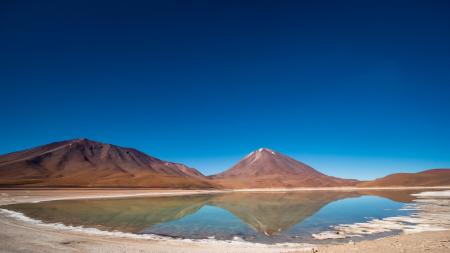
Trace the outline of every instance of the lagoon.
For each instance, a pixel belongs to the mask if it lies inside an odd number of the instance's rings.
[[[289,242],[299,243],[315,241],[311,234],[319,233],[337,225],[368,221],[375,218],[380,219],[387,217],[408,215],[410,211],[402,208],[415,199],[410,195],[414,191],[394,190],[365,191],[308,191],[286,192],[243,192],[156,197],[138,197],[103,199],[62,200],[34,203],[15,204],[1,207],[22,213],[28,217],[48,223],[61,223],[68,226],[79,226],[107,231],[117,231],[135,234],[152,234],[176,238],[197,239],[240,240],[270,244]],[[374,237],[387,235],[383,233],[369,236]],[[366,239],[367,235],[356,239]]]

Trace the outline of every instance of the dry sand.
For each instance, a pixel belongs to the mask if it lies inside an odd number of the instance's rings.
[[[282,246],[270,246],[258,244],[251,244],[235,242],[231,243],[223,242],[198,242],[175,240],[159,240],[124,238],[104,235],[95,235],[74,231],[64,230],[27,222],[12,218],[4,213],[0,213],[0,252],[112,252],[241,252],[336,252],[428,252],[450,252],[450,231],[426,232],[399,235],[375,240],[337,245],[301,246],[287,248]],[[113,190],[95,189],[34,190],[29,189],[17,190],[0,190],[0,205],[23,202],[44,201],[58,199],[93,198],[108,197],[143,196],[174,195],[200,193],[221,192],[215,191],[193,190],[189,191],[173,190]],[[347,188],[338,190],[351,190]]]

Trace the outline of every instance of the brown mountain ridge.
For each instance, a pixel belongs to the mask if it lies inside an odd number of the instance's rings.
[[[385,187],[408,186],[450,186],[450,169],[432,169],[416,173],[397,173],[388,175],[382,178],[376,179],[372,181],[364,182],[357,185],[363,187]]]
[[[6,186],[39,187],[45,186],[58,187],[141,187],[164,188],[210,188],[215,187],[200,172],[182,164],[164,161],[147,155],[137,150],[89,140],[84,138],[53,143],[22,151],[7,154],[0,157],[0,185]]]
[[[450,186],[450,169],[437,169],[414,173],[396,173],[376,180],[363,182],[358,180],[338,178],[326,175],[305,164],[278,152],[265,148],[261,148],[250,153],[229,169],[221,173],[207,177],[198,171],[183,164],[160,160],[134,149],[94,141],[83,138],[52,143],[21,151],[0,155],[0,187],[87,187],[168,188],[191,189],[224,188],[234,189],[251,188],[283,188],[306,187],[338,187],[345,186],[368,187],[423,186]]]

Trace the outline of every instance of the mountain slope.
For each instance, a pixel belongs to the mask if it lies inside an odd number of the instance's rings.
[[[57,142],[22,151],[7,154],[0,157],[0,185],[17,186],[62,186],[67,187],[71,186],[94,187],[138,187],[177,188],[208,188],[212,187],[211,183],[198,171],[181,164],[163,161],[131,148],[125,148],[84,139],[77,139]]]
[[[247,155],[231,168],[224,172],[210,177],[218,184],[228,188],[259,188],[282,187],[316,187],[339,186],[348,186],[356,184],[357,180],[347,180],[328,176],[317,171],[309,166],[282,154],[265,148],[261,148]]]
[[[415,173],[398,173],[389,175],[372,181],[364,182],[358,184],[358,186],[365,187],[372,187],[395,186],[450,186],[450,169],[433,169]]]

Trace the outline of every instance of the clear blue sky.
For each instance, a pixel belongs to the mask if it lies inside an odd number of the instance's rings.
[[[438,167],[450,167],[450,3],[446,1],[173,1],[7,1],[0,1],[0,104],[2,111],[0,123],[0,153],[5,153],[55,141],[80,137],[136,148],[159,158],[185,163],[209,174],[223,170],[254,149],[267,147],[292,156],[326,173],[337,176],[367,179],[398,171],[415,171]]]

